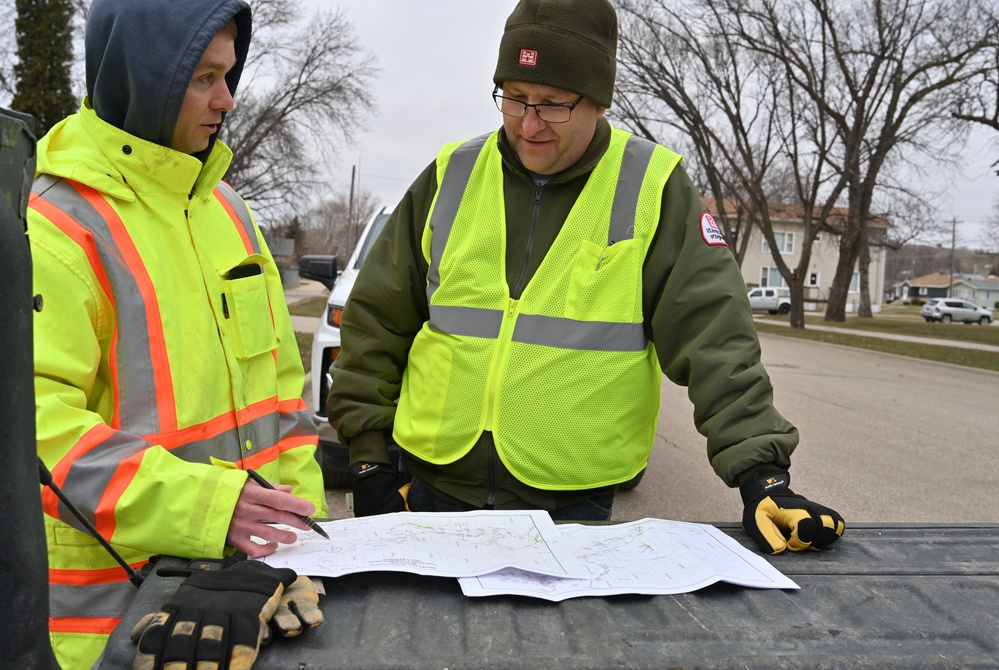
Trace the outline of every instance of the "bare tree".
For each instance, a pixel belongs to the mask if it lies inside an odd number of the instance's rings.
[[[689,138],[684,142],[696,156],[697,168],[714,200],[713,208],[739,262],[743,259],[751,227],[757,227],[769,245],[776,267],[792,291],[791,325],[804,328],[804,287],[815,238],[822,229],[846,180],[838,179],[830,163],[835,139],[827,132],[823,109],[810,104],[789,84],[780,60],[763,58],[734,39],[741,27],[721,1],[711,0],[681,4],[665,0],[623,0],[619,3],[622,16],[619,67],[620,102],[616,114],[628,128],[653,139],[661,128],[680,130]],[[774,232],[773,218],[790,216],[800,219],[804,227],[798,266],[789,267]]]
[[[301,208],[324,180],[319,168],[335,156],[338,147],[350,143],[375,105],[370,85],[377,72],[373,57],[363,51],[355,40],[353,28],[342,12],[321,12],[308,18],[303,28],[295,4],[287,0],[260,0],[255,4],[254,35],[251,51],[234,110],[228,115],[222,137],[235,153],[226,179],[259,211],[275,219]]]
[[[375,212],[378,201],[372,193],[362,189],[359,195],[355,195],[352,203],[349,194],[341,194],[324,200],[303,215],[298,217],[299,225],[297,252],[299,256],[306,254],[334,254],[342,264],[346,262],[353,250],[365,225]]]
[[[999,194],[994,199],[990,218],[986,225],[982,242],[983,245],[994,250],[999,251]]]
[[[291,217],[317,199],[311,194],[322,190],[326,175],[320,170],[337,155],[339,147],[348,145],[363,127],[363,119],[376,109],[370,86],[378,71],[375,58],[358,45],[354,30],[342,11],[306,14],[297,0],[254,0],[253,5],[253,37],[233,110],[222,129],[222,138],[233,150],[234,156],[226,178],[250,202],[265,226]],[[69,0],[75,14],[73,43],[77,45],[74,73],[80,96],[83,90],[83,31],[90,0]],[[0,103],[12,96],[14,83],[11,76],[16,58],[13,40],[0,40]],[[13,0],[0,0],[0,25],[13,25],[15,13]]]
[[[997,40],[980,54],[983,64],[983,70],[969,95],[955,99],[955,118],[984,126],[999,132],[999,40]],[[999,34],[999,8],[994,7],[991,19],[993,27],[993,35]],[[992,164],[999,176],[999,158]]]
[[[16,60],[16,40],[10,38],[0,39],[0,106],[8,107],[15,91],[14,64]],[[15,24],[16,12],[14,0],[0,0],[0,25],[5,27],[5,34],[13,36],[13,28]]]
[[[827,306],[826,321],[844,321],[847,295],[854,269],[867,248],[873,199],[886,161],[894,151],[916,151],[932,159],[959,148],[967,126],[955,123],[948,101],[963,94],[987,69],[980,57],[996,41],[993,0],[809,0],[793,8],[788,0],[724,0],[727,11],[736,13],[741,26],[737,37],[746,48],[783,63],[789,82],[829,118],[828,132],[835,136],[839,145],[836,157],[838,171],[845,177],[848,216],[840,238],[840,255]],[[861,291],[860,315],[870,315],[869,293]]]

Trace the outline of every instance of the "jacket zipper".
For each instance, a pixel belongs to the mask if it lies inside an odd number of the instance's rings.
[[[518,307],[518,301],[510,299],[505,313],[501,323],[501,327],[497,341],[497,349],[491,365],[487,387],[485,424],[484,429],[490,431],[495,430],[495,420],[494,413],[496,396],[498,392],[498,382],[499,370],[504,358],[507,343],[511,338]]]
[[[536,185],[529,235],[525,251],[522,269],[518,282],[511,296],[513,299],[519,299],[526,284],[529,261],[532,253],[536,229],[540,211],[543,187],[539,185]]]
[[[487,494],[485,503],[487,508],[492,509],[495,503],[496,481],[495,470],[496,472],[495,463],[496,455],[495,441],[492,433],[488,433],[487,462]]]

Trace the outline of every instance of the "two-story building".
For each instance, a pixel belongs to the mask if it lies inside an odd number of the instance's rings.
[[[805,279],[805,311],[825,311],[839,256],[840,236],[834,233],[822,232],[815,235]],[[758,228],[754,226],[748,231],[750,237],[741,268],[747,287],[788,287],[776,265],[768,243]],[[775,239],[785,263],[792,269],[796,269],[800,261],[804,227],[801,205],[770,205]],[[879,242],[885,239],[890,224],[882,219],[873,219],[869,225],[871,244],[869,274],[871,307],[873,312],[881,312],[884,293],[887,251]],[[855,267],[845,307],[848,313],[856,312],[860,306],[859,273]],[[845,218],[846,210],[837,208],[830,218],[833,225]],[[705,199],[705,203],[711,213],[719,213],[713,199]],[[735,211],[735,204],[726,200],[726,209]]]

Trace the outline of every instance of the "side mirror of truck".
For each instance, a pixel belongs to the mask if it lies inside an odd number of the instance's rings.
[[[331,291],[338,274],[337,261],[336,256],[330,255],[305,255],[299,260],[298,273],[300,277],[320,282]]]

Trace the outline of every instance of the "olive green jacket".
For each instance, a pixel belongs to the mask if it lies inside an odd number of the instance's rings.
[[[785,469],[798,440],[797,430],[774,409],[772,385],[760,359],[760,349],[740,269],[727,247],[705,243],[699,217],[706,210],[687,173],[677,166],[664,188],[661,218],[643,268],[643,300],[646,334],[654,344],[663,371],[672,382],[688,387],[697,430],[707,438],[707,454],[712,467],[728,486],[735,486],[751,472]],[[328,401],[329,420],[349,449],[351,462],[389,462],[387,446],[410,344],[429,316],[426,292],[427,264],[421,250],[422,233],[438,186],[433,163],[413,183],[393,213],[360,270],[341,322],[341,353],[331,368],[333,379]],[[608,146],[611,126],[602,118],[589,148],[577,164],[538,186],[500,133],[500,148],[504,161],[504,193],[507,216],[506,274],[512,298],[517,299],[539,266],[591,172]],[[448,466],[433,466],[403,453],[408,467],[440,493],[477,506],[492,504],[498,508],[531,505],[556,509],[595,492],[545,492],[525,487],[506,472],[487,433],[469,454]]]

